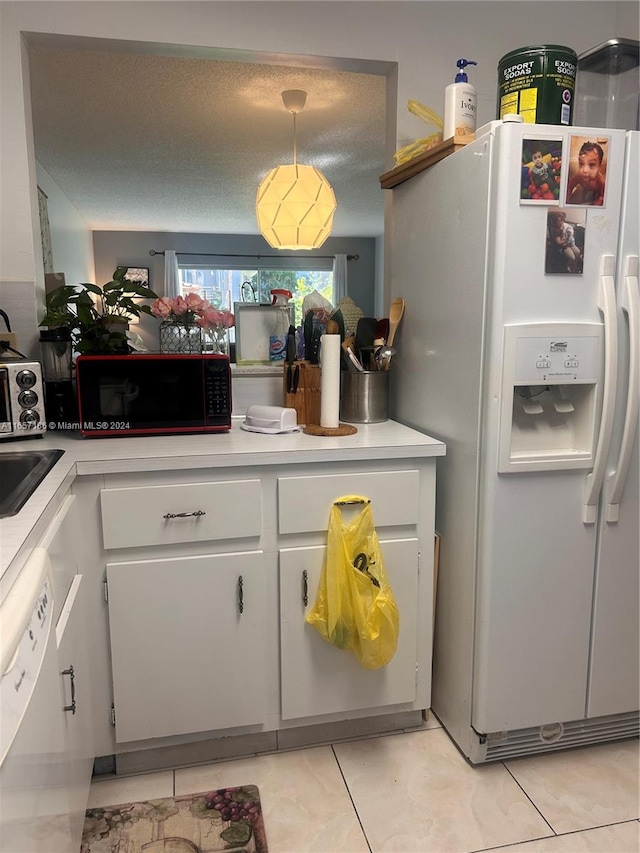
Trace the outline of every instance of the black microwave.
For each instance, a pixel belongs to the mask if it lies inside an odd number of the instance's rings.
[[[80,355],[76,361],[76,376],[80,431],[83,436],[100,437],[217,432],[228,431],[231,426],[231,371],[228,357],[220,354],[135,354],[125,355]]]

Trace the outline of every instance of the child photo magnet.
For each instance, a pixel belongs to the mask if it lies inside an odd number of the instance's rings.
[[[606,175],[610,137],[596,137],[570,136],[569,164],[565,203],[569,205],[592,206],[604,206],[606,191]]]
[[[557,138],[549,139],[531,139],[525,138],[522,145],[521,168],[521,185],[520,200],[521,204],[537,203],[546,205],[559,203],[562,171],[562,140]]]
[[[575,209],[567,210],[558,207],[547,211],[547,226],[545,260],[545,274],[568,274],[579,275],[583,273],[586,216],[586,209]]]

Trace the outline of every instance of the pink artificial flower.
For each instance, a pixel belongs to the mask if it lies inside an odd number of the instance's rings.
[[[224,312],[221,311],[210,305],[204,309],[200,317],[196,319],[196,323],[205,329],[208,329],[223,325],[223,316]]]
[[[171,300],[172,304],[172,313],[178,316],[185,314],[189,309],[186,301],[182,296],[178,296]]]
[[[207,307],[209,303],[201,298],[198,294],[191,292],[185,298],[185,300],[188,310],[197,313],[199,313]]]
[[[172,300],[165,297],[159,297],[150,306],[151,313],[155,316],[164,319],[168,318],[172,311]]]
[[[224,328],[232,328],[235,324],[235,319],[233,313],[227,311],[223,311],[222,314],[223,315],[222,324]]]

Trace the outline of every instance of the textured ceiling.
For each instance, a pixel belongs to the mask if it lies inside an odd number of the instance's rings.
[[[254,208],[257,185],[271,167],[293,161],[293,120],[282,104],[281,91],[302,88],[308,95],[305,109],[297,118],[297,160],[321,169],[334,188],[338,204],[332,233],[336,236],[378,236],[383,232],[383,195],[378,178],[384,171],[385,109],[385,78],[379,75],[297,67],[92,50],[35,44],[29,47],[30,79],[36,159],[94,230],[141,230],[239,234],[258,234]]]

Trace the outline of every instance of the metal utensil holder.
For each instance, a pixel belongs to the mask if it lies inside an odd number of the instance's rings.
[[[343,371],[341,377],[340,419],[348,423],[379,423],[389,420],[389,384],[390,370],[384,371],[365,371],[361,372]]]

